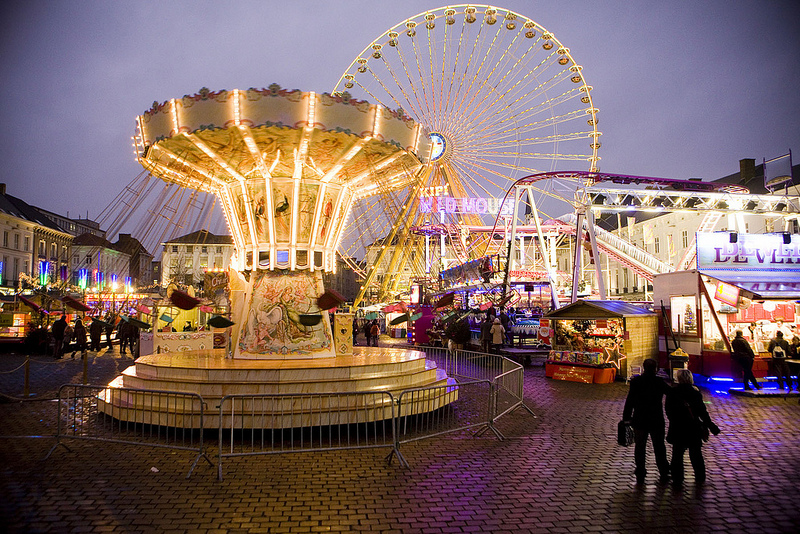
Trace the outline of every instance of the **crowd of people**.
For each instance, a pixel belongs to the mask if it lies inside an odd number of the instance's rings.
[[[773,366],[779,385],[779,389],[792,389],[792,382],[789,365],[786,360],[797,360],[800,353],[800,337],[794,335],[791,342],[786,339],[783,329],[777,329],[766,350],[771,356]],[[753,367],[756,356],[750,343],[745,337],[742,330],[736,330],[735,335],[731,342],[732,358],[742,367],[744,387],[745,390],[762,389],[753,372]],[[800,378],[798,378],[794,388],[800,392]]]
[[[84,318],[77,317],[71,325],[63,314],[51,325],[50,330],[53,340],[52,354],[54,358],[59,359],[64,358],[71,350],[71,358],[75,358],[76,354],[84,355],[89,351],[99,352],[103,347],[102,336],[106,335],[106,346],[109,350],[113,349],[112,337],[116,329],[116,338],[119,342],[121,354],[126,354],[128,350],[133,355],[138,349],[139,330],[136,326],[125,321],[119,321],[118,325],[93,317],[87,317],[88,323],[84,325]]]
[[[353,345],[358,346],[358,336],[359,332],[363,332],[367,346],[378,346],[378,341],[381,331],[379,324],[377,319],[371,319],[360,320],[354,316],[352,325]]]
[[[623,410],[623,421],[629,422],[634,431],[634,449],[635,475],[637,484],[644,484],[646,475],[646,452],[648,436],[652,444],[661,483],[666,483],[671,479],[677,486],[684,481],[684,458],[688,449],[696,483],[701,486],[706,480],[706,471],[702,448],[703,442],[708,439],[708,433],[715,435],[720,433],[719,427],[712,421],[703,401],[702,393],[693,383],[693,374],[687,369],[678,370],[676,375],[677,385],[671,386],[661,377],[657,375],[657,362],[651,358],[643,361],[643,373],[631,379],[629,392]],[[668,461],[665,441],[672,445],[672,457]],[[670,429],[665,433],[665,410]]]

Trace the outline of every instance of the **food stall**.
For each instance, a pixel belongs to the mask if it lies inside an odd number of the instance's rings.
[[[634,366],[640,368],[644,359],[657,357],[657,346],[658,318],[657,314],[639,305],[623,301],[579,300],[545,315],[552,326],[552,348],[545,364],[546,376],[550,378],[591,383],[607,383],[613,381],[617,373],[626,379]]]
[[[741,379],[741,368],[730,358],[730,341],[737,330],[741,330],[756,354],[753,370],[755,377],[762,378],[772,374],[770,354],[766,352],[770,340],[781,329],[787,342],[800,333],[796,300],[800,299],[800,235],[780,234],[731,234],[727,232],[697,233],[697,269],[656,275],[654,279],[654,304],[658,310],[661,306],[669,320],[671,333],[662,324],[659,334],[659,357],[662,364],[666,362],[668,352],[674,349],[673,338],[689,356],[688,368],[693,372],[710,377]]]

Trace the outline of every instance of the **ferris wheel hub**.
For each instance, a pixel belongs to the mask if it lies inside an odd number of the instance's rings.
[[[453,150],[452,143],[447,136],[439,132],[433,132],[428,135],[431,143],[430,162],[438,162],[446,160]]]

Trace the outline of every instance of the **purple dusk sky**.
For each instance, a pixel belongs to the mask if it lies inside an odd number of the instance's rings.
[[[342,73],[363,48],[389,28],[418,13],[444,5],[434,1],[204,1],[71,1],[9,0],[0,6],[0,75],[4,88],[0,111],[3,123],[0,153],[8,193],[41,207],[64,214],[96,216],[141,171],[130,146],[135,117],[156,102],[195,93],[204,86],[214,90],[279,85],[306,91],[331,92]],[[795,163],[800,162],[800,30],[800,3],[796,0],[695,0],[647,1],[637,0],[557,1],[508,0],[498,5],[525,15],[551,31],[573,53],[593,91],[602,137],[600,171],[681,179],[699,177],[709,180],[737,172],[739,158],[769,159],[795,149]]]

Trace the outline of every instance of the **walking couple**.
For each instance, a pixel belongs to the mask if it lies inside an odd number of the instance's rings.
[[[632,378],[623,413],[623,420],[629,421],[634,430],[634,441],[635,475],[638,484],[644,484],[646,473],[646,449],[648,435],[652,443],[661,482],[666,483],[671,476],[674,484],[681,484],[684,479],[684,456],[688,449],[697,484],[704,484],[706,477],[705,463],[702,453],[702,445],[707,436],[705,429],[716,435],[721,431],[711,420],[699,389],[693,385],[693,374],[687,369],[677,370],[677,385],[672,387],[656,374],[657,362],[652,359],[644,360],[642,375]],[[664,408],[669,420],[669,430],[666,436],[666,441],[672,444],[672,460],[668,462],[665,442],[665,427]],[[665,407],[663,400],[666,395]]]

